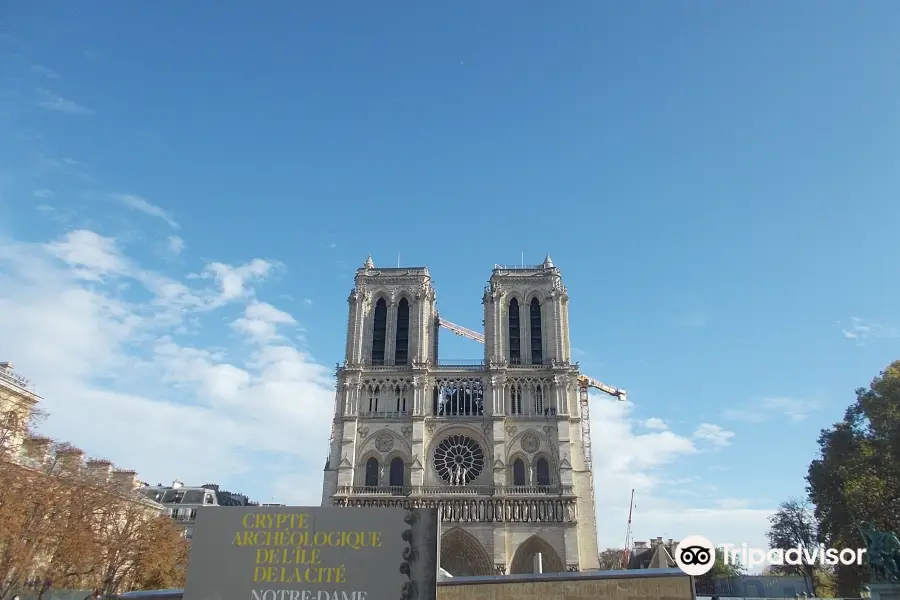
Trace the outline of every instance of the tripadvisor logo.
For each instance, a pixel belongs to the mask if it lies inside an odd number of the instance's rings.
[[[746,544],[722,544],[721,548],[725,565],[738,565],[748,568],[764,565],[780,566],[789,565],[807,565],[818,564],[822,566],[851,565],[864,565],[865,549],[844,549],[826,548],[823,544],[810,548],[770,549],[766,550],[750,547]],[[674,558],[677,565],[682,571],[691,576],[704,575],[712,569],[715,563],[716,549],[713,543],[704,537],[695,535],[690,535],[680,542],[675,552]]]

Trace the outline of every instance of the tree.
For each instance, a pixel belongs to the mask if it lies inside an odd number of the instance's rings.
[[[625,550],[620,548],[609,548],[599,553],[600,570],[615,570],[627,568],[627,565],[623,565],[623,559],[625,555]]]
[[[777,511],[769,519],[771,525],[767,534],[771,548],[787,551],[793,549],[804,549],[811,553],[818,550],[818,525],[813,512],[808,502],[796,499],[792,499],[782,503]],[[814,562],[809,564],[804,563],[797,565],[779,565],[772,568],[772,574],[795,575],[805,577],[807,592],[814,596],[818,596],[817,579],[820,575],[821,567]]]
[[[136,587],[183,587],[187,556],[187,541],[172,520],[160,515],[161,506],[136,494],[132,486],[110,477],[111,464],[105,462],[107,470],[86,468],[81,451],[68,444],[52,444],[45,459],[39,457],[23,458],[18,447],[29,436],[28,417],[20,412],[12,415],[0,407],[0,600],[19,593],[28,586],[39,589],[39,598],[49,587],[99,589],[107,593],[118,593]]]
[[[900,416],[900,360],[888,366],[871,384],[869,389],[861,388],[856,391],[856,402],[847,409],[843,420],[829,429],[822,431],[818,440],[819,456],[811,462],[807,477],[809,497],[815,507],[815,516],[818,523],[818,538],[827,546],[838,548],[860,548],[865,543],[856,527],[861,520],[874,521],[879,528],[894,531],[900,527]],[[835,570],[835,592],[844,597],[857,596],[862,585],[870,576],[868,566],[838,565]]]
[[[740,576],[744,574],[744,569],[740,562],[740,555],[734,555],[726,557],[725,549],[718,546],[715,550],[715,561],[710,571],[703,575],[695,577],[695,587],[698,595],[716,595],[717,591],[716,589],[715,580],[725,579],[729,579]]]

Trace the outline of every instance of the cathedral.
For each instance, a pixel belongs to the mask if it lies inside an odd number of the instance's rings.
[[[439,331],[450,324],[440,318],[428,268],[377,268],[370,257],[357,272],[349,303],[345,361],[338,368],[332,439],[324,474],[322,504],[329,506],[407,506],[440,508],[442,521],[441,567],[454,576],[532,573],[539,553],[542,572],[583,571],[599,568],[592,474],[585,453],[578,396],[578,367],[571,361],[567,290],[549,255],[540,266],[495,266],[483,295],[484,333],[470,336],[484,343],[484,360],[447,362],[439,359]]]

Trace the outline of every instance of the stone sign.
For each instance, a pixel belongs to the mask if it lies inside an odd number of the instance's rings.
[[[437,509],[310,507],[211,507],[198,510],[191,547],[183,600],[436,600],[439,539]]]

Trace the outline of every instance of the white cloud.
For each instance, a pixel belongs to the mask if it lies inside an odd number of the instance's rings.
[[[247,286],[250,282],[268,276],[276,265],[271,262],[260,259],[254,259],[249,263],[236,267],[220,263],[211,263],[199,277],[204,278],[214,278],[220,287],[221,300],[229,301],[248,296],[251,290]]]
[[[900,337],[900,328],[889,323],[883,322],[865,320],[857,317],[852,317],[850,323],[841,330],[845,338],[861,343],[868,339],[892,339]]]
[[[665,422],[664,420],[654,417],[652,417],[643,422],[644,427],[655,430],[668,430],[669,426]]]
[[[781,397],[769,397],[753,402],[742,408],[723,410],[722,417],[726,419],[754,423],[759,423],[778,418],[786,418],[792,421],[803,421],[819,407],[819,403],[813,401],[795,398]]]
[[[710,494],[695,492],[705,488],[697,469],[690,469],[691,460],[701,454],[700,443],[713,453],[734,435],[714,425],[702,424],[690,437],[670,430],[654,430],[639,433],[635,428],[647,428],[648,422],[658,426],[665,423],[657,418],[638,420],[631,418],[634,405],[591,394],[591,428],[598,530],[600,548],[623,547],[631,490],[635,490],[633,525],[633,539],[647,541],[660,535],[679,539],[694,534],[701,534],[715,541],[730,542],[734,540],[762,547],[766,544],[767,518],[775,509],[740,506],[732,499],[715,500]]]
[[[49,244],[45,245],[46,251],[51,255],[61,260],[74,268],[74,273],[80,278],[92,280],[98,280],[107,275],[124,273],[127,267],[125,261],[121,257],[113,239],[101,236],[91,231],[85,230],[76,230],[68,233],[61,239]]]
[[[168,253],[172,256],[177,256],[181,254],[185,248],[185,244],[183,239],[177,236],[171,236],[167,238],[167,249]]]
[[[42,108],[53,111],[81,115],[92,115],[95,111],[64,98],[44,89],[38,89],[39,98],[37,105]]]
[[[252,261],[242,268],[218,263],[213,272],[238,276],[241,285],[199,279],[185,283],[145,269],[121,252],[115,240],[81,229],[43,246],[0,240],[0,356],[7,357],[35,383],[51,415],[42,428],[47,434],[74,442],[92,454],[110,458],[123,467],[136,469],[151,482],[179,479],[194,482],[252,482],[252,491],[266,496],[285,493],[284,481],[307,481],[307,486],[294,492],[292,499],[317,504],[333,403],[333,372],[281,336],[253,337],[254,345],[218,349],[182,343],[176,333],[210,312],[236,303],[244,309],[244,317],[270,325],[276,333],[280,327],[295,326],[290,315],[256,299],[250,286],[271,270],[266,261]],[[277,463],[283,470],[278,478],[264,466]]]
[[[277,329],[279,325],[292,325],[296,323],[293,317],[269,304],[261,302],[253,302],[247,306],[243,317],[233,322],[232,326],[237,330],[244,333],[256,342],[270,342],[278,337]]]
[[[40,199],[51,199],[55,197],[54,192],[48,189],[41,189],[33,191],[33,197]]]
[[[736,434],[715,424],[703,423],[696,428],[693,434],[693,438],[710,444],[716,447],[722,447],[730,445],[732,439]]]
[[[174,229],[179,229],[179,224],[171,217],[169,213],[160,207],[151,203],[143,198],[130,194],[114,194],[112,198],[129,208],[141,212],[149,216],[161,219]]]

